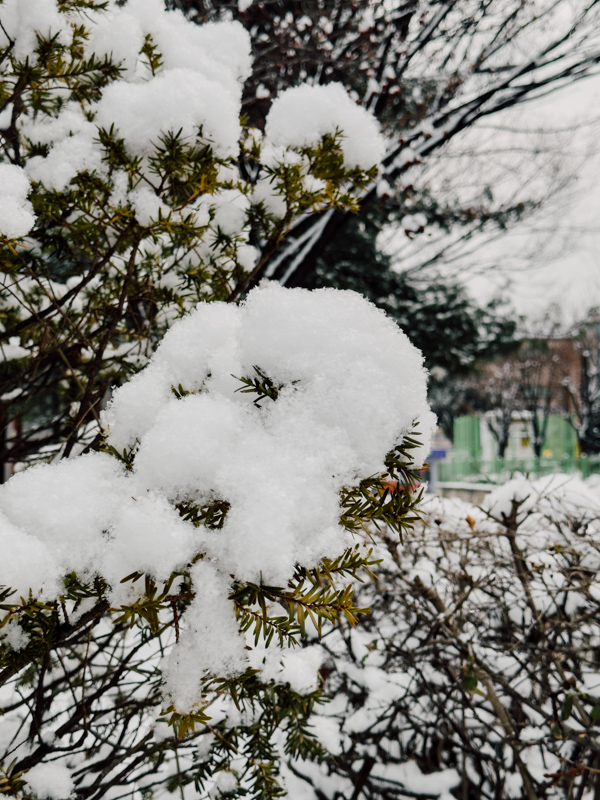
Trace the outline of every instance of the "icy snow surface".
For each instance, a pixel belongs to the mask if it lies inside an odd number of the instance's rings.
[[[59,593],[63,574],[75,570],[83,579],[99,572],[112,587],[111,602],[115,605],[133,601],[143,581],[121,584],[121,579],[137,570],[164,581],[173,571],[186,568],[197,554],[205,557],[190,570],[197,597],[183,618],[187,628],[167,667],[168,685],[180,708],[189,707],[203,671],[232,675],[244,668],[246,655],[228,597],[230,577],[285,586],[297,563],[314,567],[324,555],[336,555],[354,542],[339,524],[339,490],[384,469],[384,456],[418,419],[424,440],[420,455],[425,456],[434,419],[426,404],[426,378],[421,355],[392,320],[358,294],[327,289],[313,292],[264,283],[240,307],[223,303],[202,304],[170,329],[147,368],[118,390],[103,417],[110,445],[137,450],[133,473],[104,452],[26,469],[0,488],[0,535],[6,555],[0,564],[0,584],[50,600]],[[185,499],[200,505],[219,499],[231,503],[223,529],[197,528],[181,518],[174,504]],[[256,378],[255,365],[278,387],[278,398],[253,402],[254,396],[235,391],[245,387],[239,377]],[[190,394],[178,399],[171,389],[180,386]]]

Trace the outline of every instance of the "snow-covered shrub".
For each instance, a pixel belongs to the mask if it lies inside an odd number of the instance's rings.
[[[0,636],[0,681],[8,682],[4,707],[10,707],[3,746],[17,758],[6,781],[16,794],[31,767],[42,781],[39,765],[65,756],[68,776],[80,795],[95,796],[95,773],[106,766],[104,748],[94,757],[95,739],[106,724],[112,748],[128,748],[127,765],[111,760],[100,794],[119,778],[146,790],[145,778],[160,785],[172,769],[168,722],[186,739],[184,781],[200,781],[224,770],[259,798],[275,792],[276,748],[266,742],[278,726],[290,754],[324,756],[317,740],[306,731],[304,721],[318,697],[317,671],[323,656],[318,648],[284,657],[281,650],[298,644],[308,621],[315,630],[342,617],[354,624],[359,613],[346,579],[374,565],[370,549],[355,534],[372,518],[401,530],[410,528],[415,498],[407,489],[425,453],[432,420],[426,402],[426,378],[420,354],[391,320],[358,294],[333,290],[306,291],[267,283],[251,291],[243,304],[203,303],[172,327],[145,369],[118,390],[103,416],[106,438],[103,450],[25,469],[0,488],[0,538],[4,555],[0,568],[4,614]],[[222,736],[235,736],[237,757],[215,743],[202,770],[188,751],[222,720]],[[227,698],[245,708],[244,722],[229,726]],[[36,718],[35,742],[19,724],[28,714]],[[155,747],[159,760],[139,767],[135,757],[141,747],[150,759]],[[415,421],[425,438],[418,452],[410,437]],[[119,711],[121,702],[137,720],[130,732]],[[70,691],[74,681],[80,682],[85,699]],[[22,691],[30,679],[36,685],[32,695]],[[177,746],[178,770],[185,755]],[[390,481],[401,481],[390,497]]]
[[[375,563],[357,534],[371,518],[405,531],[414,519],[415,496],[389,482],[412,486],[420,457],[411,433],[417,421],[423,449],[431,426],[420,355],[391,321],[354,293],[289,291],[265,284],[250,291],[256,270],[275,255],[281,240],[306,212],[356,209],[358,194],[375,175],[384,147],[375,121],[338,86],[300,87],[275,99],[263,133],[241,123],[241,90],[250,68],[250,37],[236,22],[196,26],[158,0],[3,0],[0,4],[0,124],[4,145],[0,161],[0,322],[4,344],[0,373],[3,421],[17,420],[0,459],[26,467],[0,488],[0,708],[0,791],[17,796],[149,796],[189,785],[213,795],[281,796],[277,775],[279,744],[290,754],[322,758],[327,754],[305,724],[315,703],[321,701],[318,646],[288,651],[312,627],[343,618],[354,623],[360,613],[347,580]]]
[[[600,497],[597,491],[574,476],[556,475],[530,482],[521,478],[493,491],[481,510],[459,500],[430,497],[423,503],[424,518],[402,545],[384,534],[374,554],[384,560],[378,567],[379,580],[358,591],[358,601],[373,608],[371,616],[363,617],[355,630],[346,625],[327,633],[322,642],[326,691],[334,698],[308,721],[316,734],[335,757],[322,765],[291,759],[287,779],[291,796],[310,798],[366,797],[515,798],[594,798],[598,792],[600,733]]]
[[[323,558],[339,555],[355,543],[345,532],[354,526],[340,524],[342,491],[386,470],[385,458],[420,419],[426,434],[432,428],[421,356],[392,321],[357,294],[332,290],[312,292],[266,284],[252,291],[242,306],[223,303],[202,304],[171,328],[146,368],[117,391],[102,419],[107,433],[103,451],[29,468],[0,488],[0,530],[6,554],[0,568],[0,584],[12,590],[5,602],[19,605],[19,598],[53,602],[60,596],[78,602],[76,585],[97,586],[97,597],[132,610],[150,597],[147,581],[164,584],[159,596],[182,601],[172,581],[186,577],[187,633],[168,668],[168,689],[178,710],[190,713],[201,700],[197,690],[205,673],[232,678],[247,668],[245,642],[238,633],[233,604],[226,602],[232,585],[286,586],[300,564],[307,569],[317,569]]]
[[[4,0],[0,5],[0,133],[4,143],[0,159],[0,329],[4,343],[0,383],[4,417],[25,416],[25,424],[0,455],[0,461],[18,462],[64,446],[68,455],[82,438],[89,442],[97,431],[98,414],[108,388],[141,368],[170,324],[200,301],[238,299],[293,224],[307,211],[356,208],[357,191],[373,177],[384,146],[375,120],[338,86],[301,88],[282,93],[273,104],[265,133],[241,125],[241,89],[251,70],[250,37],[238,21],[193,25],[178,11],[165,11],[163,0],[98,1],[94,0]],[[290,114],[303,121],[301,137],[283,124]]]

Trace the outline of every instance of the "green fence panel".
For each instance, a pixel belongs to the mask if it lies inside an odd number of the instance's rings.
[[[478,482],[501,483],[508,480],[517,473],[527,474],[531,479],[547,475],[559,473],[574,474],[579,473],[583,479],[595,474],[600,474],[600,455],[575,457],[566,455],[560,458],[500,459],[483,460],[479,458],[472,458],[465,454],[457,453],[453,451],[450,457],[439,463],[439,482]]]
[[[568,457],[575,457],[577,448],[577,442],[576,433],[573,427],[567,419],[557,415],[549,416],[544,443],[542,450],[542,457],[552,459],[560,459]]]

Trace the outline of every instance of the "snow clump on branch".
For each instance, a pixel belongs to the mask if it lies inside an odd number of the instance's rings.
[[[0,234],[10,238],[16,238],[24,236],[33,228],[35,221],[31,204],[26,198],[31,188],[29,180],[21,167],[7,164],[0,164]]]
[[[333,83],[322,86],[303,85],[286,90],[274,101],[268,116],[266,126],[267,141],[276,147],[304,147],[316,145],[324,135],[335,135],[338,130],[342,132],[341,148],[346,166],[367,169],[381,161],[385,153],[385,143],[379,131],[377,122],[373,116],[352,101],[341,84]]]
[[[131,449],[135,457],[130,471],[107,453],[92,453],[50,465],[34,466],[17,475],[0,488],[0,538],[5,556],[0,567],[0,584],[49,601],[61,594],[62,577],[70,572],[90,580],[98,573],[111,587],[109,598],[113,605],[135,602],[143,582],[122,584],[120,580],[136,571],[164,581],[175,571],[188,569],[196,597],[187,611],[180,644],[173,651],[167,671],[169,688],[178,708],[190,707],[204,672],[235,676],[247,666],[247,654],[228,596],[232,579],[285,586],[299,563],[309,568],[355,544],[340,524],[339,490],[385,469],[384,457],[419,420],[425,456],[434,419],[426,402],[426,378],[421,355],[395,323],[357,293],[324,289],[313,292],[264,283],[240,306],[223,303],[202,304],[172,327],[146,368],[117,391],[103,418],[110,444],[118,451]],[[222,529],[196,526],[182,518],[178,504],[191,503],[198,507],[217,500],[230,504]],[[266,381],[271,393],[260,398],[239,390],[250,386],[239,379]]]

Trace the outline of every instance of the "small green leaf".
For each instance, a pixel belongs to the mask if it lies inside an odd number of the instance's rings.
[[[568,695],[563,704],[562,711],[562,719],[567,720],[570,716],[572,712],[573,705],[574,699],[574,695],[570,694],[572,695]]]

